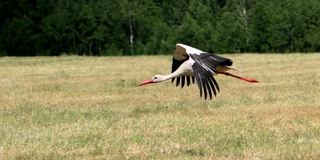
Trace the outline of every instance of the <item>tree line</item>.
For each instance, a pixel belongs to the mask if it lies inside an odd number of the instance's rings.
[[[256,52],[320,52],[320,0],[315,0],[2,0],[0,4],[0,56],[32,56],[45,55],[54,56],[64,54],[87,55],[138,55],[167,54],[172,52],[176,43],[185,43],[210,52],[227,53]]]

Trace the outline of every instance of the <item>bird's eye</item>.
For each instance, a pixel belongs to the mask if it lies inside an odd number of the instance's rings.
[[[154,79],[157,79],[159,77],[154,77]]]

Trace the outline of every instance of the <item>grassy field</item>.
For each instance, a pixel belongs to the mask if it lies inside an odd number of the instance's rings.
[[[140,87],[135,87],[141,80],[149,78],[156,74],[167,74],[171,69],[171,56],[109,57],[48,57],[18,58],[4,57],[0,59],[0,159],[231,159],[320,159],[320,54],[290,54],[286,55],[278,54],[233,54],[225,56],[233,59],[236,67],[242,72],[232,72],[239,75],[256,78],[262,83],[256,84],[251,84],[221,75],[216,76],[221,90],[217,97],[210,101],[201,99],[196,85],[181,89],[168,82]]]

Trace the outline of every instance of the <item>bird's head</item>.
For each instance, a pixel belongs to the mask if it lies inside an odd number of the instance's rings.
[[[145,85],[148,84],[156,83],[166,80],[165,77],[166,76],[160,75],[156,75],[154,76],[150,79],[145,80],[140,83],[139,86]]]

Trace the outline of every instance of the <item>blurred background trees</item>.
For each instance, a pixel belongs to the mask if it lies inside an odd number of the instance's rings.
[[[54,56],[64,54],[87,55],[125,55],[156,54],[170,54],[174,49],[176,43],[185,43],[207,51],[221,53],[262,52],[320,52],[320,0],[314,0],[195,0],[76,0],[2,0],[0,4],[0,56],[26,56],[49,55]]]

